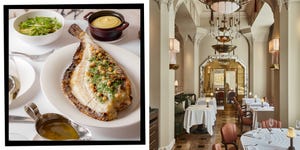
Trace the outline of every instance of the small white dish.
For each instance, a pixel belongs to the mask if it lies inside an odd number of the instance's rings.
[[[20,91],[19,91],[17,96],[16,99],[12,100],[9,107],[10,107],[10,109],[16,108],[26,103],[28,99],[29,96],[31,95],[30,92],[35,82],[36,78],[36,73],[34,69],[31,64],[30,64],[26,61],[23,59],[19,57],[14,57],[16,64],[16,65],[20,80]]]
[[[64,25],[64,17],[60,14],[54,11],[46,10],[33,10],[35,11],[31,11],[27,12],[20,16],[15,19],[13,24],[13,28],[17,37],[29,44],[36,45],[46,45],[53,42],[58,39],[61,35],[63,31]],[[29,18],[32,18],[38,16],[39,16],[55,18],[61,23],[62,27],[54,32],[46,35],[35,36],[31,36],[23,34],[18,31],[19,29],[19,24],[24,21],[25,21]]]

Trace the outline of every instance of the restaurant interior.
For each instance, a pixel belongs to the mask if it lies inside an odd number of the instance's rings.
[[[300,74],[300,42],[300,0],[150,0],[150,120],[149,142],[150,149],[218,149],[255,149],[259,150],[288,149],[300,149],[300,112],[298,106],[300,106],[300,82],[298,78]]]

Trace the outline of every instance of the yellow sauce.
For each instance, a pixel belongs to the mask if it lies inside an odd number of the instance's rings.
[[[45,122],[38,130],[39,134],[44,137],[49,139],[56,140],[76,139],[79,139],[79,136],[75,129],[69,124],[65,122],[57,122],[48,121],[50,122]]]
[[[121,24],[121,20],[117,17],[113,16],[102,16],[100,17],[99,17],[92,21],[92,23],[91,23],[94,27],[106,29],[113,28],[119,26]]]

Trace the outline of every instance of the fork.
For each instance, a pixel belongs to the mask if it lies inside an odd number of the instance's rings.
[[[45,60],[45,58],[49,55],[54,52],[54,49],[51,50],[45,53],[36,55],[33,55],[20,52],[12,51],[11,50],[10,55],[17,56],[24,56],[29,58],[34,61],[41,61]]]

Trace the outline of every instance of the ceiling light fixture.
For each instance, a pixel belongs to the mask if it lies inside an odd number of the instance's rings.
[[[212,10],[216,12],[217,12],[224,14],[229,14],[237,11],[241,9],[242,5],[246,4],[249,0],[198,0],[201,2],[207,5]]]
[[[234,50],[237,46],[233,45],[226,44],[224,43],[231,42],[233,38],[239,38],[240,36],[239,29],[240,31],[240,16],[239,12],[238,14],[233,13],[231,14],[223,14],[220,16],[214,17],[214,13],[211,9],[211,15],[209,23],[210,23],[210,35],[215,38],[216,38],[217,42],[217,44],[212,46],[214,50],[220,53],[228,53]]]

